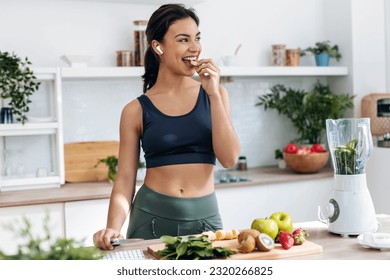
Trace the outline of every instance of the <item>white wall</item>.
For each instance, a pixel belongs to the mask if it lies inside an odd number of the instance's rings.
[[[284,43],[289,48],[305,48],[319,41],[328,39],[340,45],[344,57],[339,63],[332,61],[333,65],[348,65],[351,75],[346,78],[333,78],[328,80],[337,91],[348,92],[362,96],[374,91],[382,90],[385,79],[383,72],[384,38],[384,17],[380,15],[384,0],[360,1],[314,0],[279,0],[269,1],[247,0],[236,1],[208,0],[194,6],[201,20],[200,27],[204,52],[203,57],[212,57],[220,64],[220,55],[233,53],[238,45],[243,44],[238,54],[239,64],[246,66],[263,66],[270,65],[271,44]],[[115,50],[133,48],[133,20],[147,19],[158,6],[86,1],[44,0],[0,0],[0,50],[14,51],[21,56],[28,56],[36,67],[58,66],[68,67],[60,57],[65,54],[93,54],[94,58],[89,66],[115,66]],[[276,78],[236,78],[233,83],[225,84],[229,91],[232,105],[232,118],[241,141],[243,154],[247,155],[249,167],[274,164],[274,150],[283,146],[297,136],[288,119],[254,106],[258,95],[263,93],[273,84],[282,83],[299,88],[310,88],[315,78]],[[65,142],[118,139],[118,128],[120,112],[125,104],[142,93],[140,80],[130,80],[68,81],[63,84],[64,137]],[[314,65],[312,57],[303,57],[302,65]],[[364,55],[364,51],[374,49],[374,58]],[[355,109],[355,115],[359,114],[359,109]],[[332,4],[337,8],[331,11]],[[360,98],[355,103],[360,105]]]

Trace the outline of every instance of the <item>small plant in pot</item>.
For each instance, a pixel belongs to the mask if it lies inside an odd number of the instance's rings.
[[[353,108],[353,95],[345,94],[334,94],[327,85],[323,85],[318,81],[312,90],[308,92],[299,89],[289,88],[281,84],[271,87],[271,93],[259,96],[256,106],[262,106],[265,110],[272,109],[277,110],[279,114],[283,115],[290,119],[299,134],[299,138],[294,140],[297,143],[309,144],[321,143],[326,129],[326,119],[337,119],[343,116],[347,109]]]
[[[104,163],[108,168],[108,179],[110,183],[114,182],[116,178],[118,165],[118,158],[115,156],[109,156],[103,159],[99,159],[95,167],[96,168],[100,163]],[[146,166],[144,162],[140,161],[139,162],[137,172],[137,180],[143,180],[145,176]]]
[[[309,47],[301,51],[301,56],[303,56],[309,53],[313,54],[315,57],[317,67],[318,66],[328,66],[330,58],[334,58],[338,61],[340,60],[342,56],[339,50],[338,45],[333,45],[328,41],[325,41],[321,42],[317,42],[314,47]]]
[[[276,159],[278,163],[278,167],[281,169],[285,169],[286,168],[286,164],[284,159],[283,156],[283,151],[280,149],[276,149],[275,152],[275,159]]]
[[[12,53],[4,52],[0,51],[0,93],[1,98],[7,100],[12,112],[16,116],[16,120],[21,122],[24,125],[27,120],[26,112],[29,112],[29,103],[31,103],[30,96],[39,89],[40,83],[36,79],[36,77],[30,68],[31,62],[27,57],[23,59]]]

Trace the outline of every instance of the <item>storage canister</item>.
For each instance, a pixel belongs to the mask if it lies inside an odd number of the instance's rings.
[[[286,45],[280,44],[275,44],[277,45],[272,45],[272,65],[275,66],[284,66],[286,61]]]
[[[300,64],[300,49],[286,49],[286,66],[299,66]]]
[[[137,66],[143,66],[144,64],[144,55],[146,51],[148,45],[145,31],[148,21],[144,20],[138,20],[133,22],[134,24],[134,65]]]
[[[116,52],[117,54],[117,66],[122,67],[134,66],[133,65],[133,60],[132,51],[130,50],[122,50]]]

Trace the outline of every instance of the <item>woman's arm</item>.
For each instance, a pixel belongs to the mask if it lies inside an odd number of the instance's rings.
[[[118,169],[117,176],[115,180],[110,199],[106,228],[101,230],[94,234],[94,245],[105,250],[113,248],[110,242],[111,238],[120,236],[120,231],[129,212],[131,203],[135,194],[136,174],[138,167],[140,147],[139,142],[141,118],[141,109],[138,101],[136,100],[126,105],[122,112],[120,124],[120,140],[118,160]]]
[[[240,143],[233,126],[230,116],[230,104],[227,91],[220,83],[220,70],[211,59],[203,59],[199,61],[199,66],[195,68],[200,77],[203,88],[204,88],[209,96],[211,106],[212,128],[213,146],[216,156],[223,167],[228,168],[233,167],[237,162],[240,151]]]
[[[237,162],[240,152],[240,143],[237,135],[234,129],[230,116],[230,104],[228,94],[226,90],[223,86],[220,86],[219,94],[209,96],[211,106],[212,126],[212,130],[213,146],[216,156],[223,167],[228,168],[233,167]]]

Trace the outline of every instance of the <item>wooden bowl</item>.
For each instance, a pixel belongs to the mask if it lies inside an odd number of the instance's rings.
[[[329,158],[329,150],[321,153],[313,153],[304,155],[300,154],[295,154],[283,153],[283,157],[285,161],[287,166],[292,170],[298,173],[315,173],[322,169],[326,164]]]

